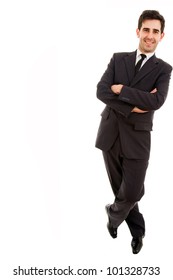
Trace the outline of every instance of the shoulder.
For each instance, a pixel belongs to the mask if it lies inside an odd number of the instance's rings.
[[[171,65],[165,61],[159,58],[157,58],[156,56],[154,57],[156,64],[157,62],[160,66],[161,67],[165,69],[166,69],[171,72],[172,70],[172,65]]]
[[[122,58],[130,56],[132,56],[136,55],[136,51],[132,51],[134,52],[118,52],[113,54],[113,57],[118,58]]]
[[[113,54],[112,59],[112,60],[116,61],[120,61],[125,59],[128,58],[126,59],[131,58],[136,58],[136,51],[132,51],[134,52],[118,52]]]

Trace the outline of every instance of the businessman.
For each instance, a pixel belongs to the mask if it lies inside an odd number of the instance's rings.
[[[131,246],[133,255],[139,253],[143,245],[143,238],[145,234],[145,222],[143,216],[139,211],[138,202],[144,194],[144,182],[150,154],[150,132],[152,129],[154,112],[160,108],[166,100],[172,69],[171,65],[156,57],[155,52],[157,46],[164,36],[164,30],[165,22],[164,18],[158,11],[152,10],[145,10],[139,17],[136,33],[139,40],[139,44],[137,50],[133,52],[129,52],[115,53],[109,63],[107,69],[103,75],[97,86],[97,98],[107,105],[100,116],[102,116],[96,140],[96,147],[102,150],[106,169],[114,196],[114,202],[106,206],[106,210],[108,217],[107,227],[110,234],[113,238],[117,237],[118,228],[123,221],[126,221],[132,236]]]

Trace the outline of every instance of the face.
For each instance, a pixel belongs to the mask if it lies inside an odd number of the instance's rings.
[[[139,48],[141,52],[145,53],[149,53],[154,52],[158,44],[162,39],[164,37],[164,33],[161,33],[161,24],[159,20],[144,20],[146,21],[143,21],[140,31],[139,29],[136,30],[137,36],[139,39]]]

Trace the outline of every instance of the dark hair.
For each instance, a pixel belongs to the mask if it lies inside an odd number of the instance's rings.
[[[154,10],[146,10],[144,11],[143,11],[139,18],[138,23],[138,28],[140,31],[143,21],[144,21],[148,19],[151,20],[159,20],[161,24],[161,33],[163,33],[165,26],[165,20],[164,18],[158,11]]]

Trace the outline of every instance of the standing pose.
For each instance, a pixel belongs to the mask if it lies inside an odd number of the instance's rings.
[[[115,53],[112,58],[106,70],[97,86],[97,97],[107,105],[101,115],[102,117],[97,136],[96,143],[96,147],[102,150],[106,168],[110,182],[115,198],[113,204],[106,205],[106,209],[108,216],[108,222],[107,227],[110,234],[113,238],[117,238],[117,230],[121,223],[125,220],[130,230],[132,237],[132,251],[135,255],[141,250],[145,233],[145,224],[143,216],[139,211],[138,202],[144,194],[144,183],[150,152],[150,132],[152,129],[152,124],[154,112],[161,107],[166,100],[172,68],[169,64],[156,57],[155,52],[158,44],[164,36],[164,30],[165,22],[164,18],[158,11],[152,10],[145,10],[140,16],[138,22],[138,27],[136,31],[139,42],[138,49],[133,52],[129,52]]]

